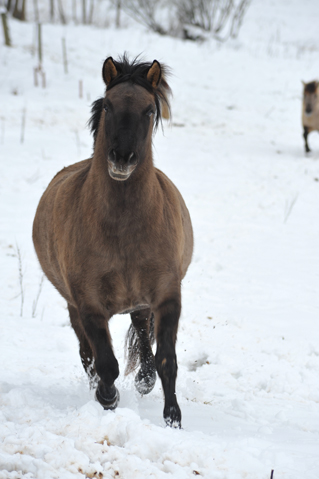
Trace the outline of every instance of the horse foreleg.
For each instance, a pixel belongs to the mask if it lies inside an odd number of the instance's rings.
[[[96,382],[96,370],[95,372],[93,353],[90,345],[88,341],[81,323],[78,311],[74,306],[68,304],[68,307],[71,324],[76,334],[79,341],[79,350],[82,364],[89,378],[90,383],[90,387],[94,387]]]
[[[156,380],[156,376],[155,359],[151,347],[150,334],[151,312],[149,308],[145,310],[142,310],[131,313],[131,319],[137,338],[137,347],[141,366],[135,377],[135,386],[138,392],[143,395],[150,393],[154,387]],[[134,355],[134,351],[129,351],[129,357]],[[136,344],[132,343],[129,347],[134,348]]]
[[[164,302],[155,313],[155,332],[157,344],[157,349],[155,357],[155,362],[157,371],[161,379],[164,393],[165,404],[163,414],[166,424],[172,427],[181,427],[181,412],[177,402],[175,388],[177,373],[177,362],[175,348],[178,324],[181,308],[179,299]]]
[[[103,316],[95,314],[87,314],[81,317],[83,327],[93,352],[96,372],[100,379],[96,391],[96,398],[105,409],[116,409],[119,399],[119,393],[114,384],[115,379],[118,377],[119,373],[118,363],[114,355],[112,347],[110,335],[106,320]]]
[[[305,141],[305,150],[307,153],[311,151],[308,144],[308,139],[309,129],[308,127],[304,127],[304,132],[303,136]]]

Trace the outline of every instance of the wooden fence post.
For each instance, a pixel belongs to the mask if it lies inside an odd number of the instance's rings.
[[[7,21],[7,16],[6,12],[2,12],[4,13],[1,13],[2,22],[4,35],[5,43],[6,46],[12,46],[10,37],[8,24]]]
[[[38,53],[39,65],[41,68],[42,62],[42,32],[41,23],[38,23]]]
[[[63,55],[64,71],[67,75],[68,71],[67,52],[66,47],[66,40],[63,36],[62,41],[62,49]]]

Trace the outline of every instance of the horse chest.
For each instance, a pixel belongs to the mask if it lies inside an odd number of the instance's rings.
[[[95,276],[94,287],[95,291],[98,295],[98,299],[100,303],[105,305],[106,309],[116,313],[128,311],[136,309],[143,305],[151,305],[154,301],[154,295],[165,285],[171,282],[172,273],[174,269],[172,264],[169,265],[165,260],[158,261],[157,257],[150,258],[144,257],[135,250],[135,255],[130,256],[124,254],[118,257],[109,257],[109,261],[100,262],[99,274]]]

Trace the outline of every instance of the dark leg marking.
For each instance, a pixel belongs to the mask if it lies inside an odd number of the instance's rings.
[[[181,411],[177,402],[175,388],[177,373],[177,362],[175,350],[176,337],[181,308],[180,303],[180,298],[167,301],[160,306],[156,312],[156,333],[157,349],[155,357],[155,362],[157,371],[161,379],[163,388],[165,401],[163,414],[166,424],[172,427],[181,428]]]
[[[96,386],[97,382],[97,378],[94,363],[94,359],[92,350],[84,331],[83,327],[82,327],[78,311],[74,306],[68,304],[68,307],[71,324],[76,334],[79,341],[79,349],[81,360],[83,367],[89,378],[90,386],[92,388]]]
[[[138,392],[142,395],[150,393],[154,387],[156,380],[156,376],[155,359],[151,348],[150,331],[151,322],[153,322],[153,316],[149,308],[145,310],[137,311],[131,313],[131,320],[137,336],[137,341],[140,364],[140,368],[135,378],[135,386]]]
[[[308,139],[309,129],[308,127],[304,127],[304,132],[303,136],[305,141],[305,149],[306,153],[310,152],[311,151],[308,144]]]
[[[119,373],[118,363],[114,355],[106,318],[97,314],[86,314],[82,316],[82,323],[87,337],[92,349],[95,363],[95,369],[100,379],[96,391],[96,397],[97,399],[105,409],[114,409],[117,407],[119,399],[119,394],[117,389],[114,384],[115,379],[118,377]]]

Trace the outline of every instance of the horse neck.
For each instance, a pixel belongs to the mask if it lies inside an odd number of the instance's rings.
[[[140,210],[150,210],[157,205],[161,197],[156,176],[156,172],[153,161],[151,144],[141,163],[132,174],[132,175],[127,181],[117,181],[111,178],[108,172],[108,167],[105,153],[107,149],[106,145],[101,142],[103,144],[96,145],[93,157],[87,185],[90,190],[92,201],[97,200],[98,208],[110,217],[114,215],[118,218],[119,209],[126,212]]]

